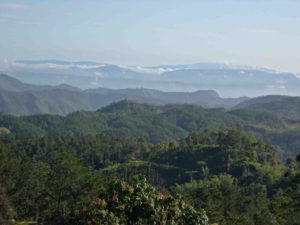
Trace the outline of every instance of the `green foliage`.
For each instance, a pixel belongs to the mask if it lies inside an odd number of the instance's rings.
[[[242,103],[237,107],[244,108],[249,108],[251,109],[263,111],[271,113],[275,113],[280,115],[291,120],[299,120],[300,118],[300,102],[298,97],[278,96],[263,96],[265,97],[260,97],[248,100],[243,103]]]
[[[98,191],[101,186],[97,177],[90,171],[73,155],[67,152],[63,152],[57,155],[50,163],[46,163],[39,161],[32,161],[26,158],[22,158],[18,159],[11,151],[4,146],[0,146],[0,168],[1,192],[0,196],[1,204],[4,208],[1,217],[8,219],[30,219],[47,223],[58,224],[65,220],[73,206],[78,202],[84,202],[89,201],[96,196],[96,190]]]
[[[83,161],[87,165],[95,169],[103,168],[111,165],[115,163],[122,163],[137,158],[141,158],[151,151],[152,145],[143,139],[133,140],[126,138],[121,138],[101,135],[100,133],[96,135],[78,136],[51,136],[28,138],[8,138],[2,142],[4,142],[13,149],[18,155],[27,156],[33,159],[50,163],[52,159],[56,157],[56,155],[63,151],[67,150],[71,152]]]
[[[175,198],[168,194],[164,194],[159,192],[145,181],[147,179],[139,177],[134,179],[129,183],[119,181],[112,183],[103,197],[96,200],[86,207],[75,211],[70,223],[73,224],[83,225],[88,224],[94,225],[99,224],[137,224],[154,224],[169,225],[173,224],[200,225],[208,225],[208,220],[204,211],[197,211],[192,207],[179,198]]]
[[[8,221],[34,221],[44,225],[75,223],[85,224],[89,221],[94,224],[159,224],[157,218],[164,224],[188,224],[202,217],[202,208],[206,211],[211,223],[230,225],[235,224],[252,225],[256,224],[285,225],[297,225],[299,220],[300,168],[299,158],[289,159],[286,164],[280,162],[277,150],[268,141],[258,138],[239,129],[218,129],[194,132],[178,142],[167,141],[152,145],[144,138],[133,139],[96,134],[82,135],[39,135],[31,137],[9,135],[2,138],[4,144],[0,144],[0,223],[4,224]],[[136,175],[143,174],[152,185],[156,185],[157,189],[147,183],[142,179],[131,179]],[[137,109],[128,106],[128,111],[144,111],[143,107]],[[62,132],[64,128],[58,119],[56,126],[61,126]],[[156,110],[151,107],[145,111]],[[117,180],[109,185],[112,180]]]
[[[228,110],[222,109],[205,109],[199,106],[189,105],[179,105],[153,106],[145,104],[139,104],[127,101],[121,101],[95,112],[78,111],[70,114],[64,117],[51,115],[41,115],[17,117],[0,114],[0,126],[9,129],[13,136],[29,138],[38,136],[41,137],[46,135],[57,136],[76,136],[81,135],[85,136],[90,134],[94,135],[100,133],[111,136],[119,136],[131,138],[145,138],[152,143],[159,143],[162,141],[178,140],[186,137],[191,132],[220,129],[228,127],[239,127],[263,137],[267,138],[280,147],[284,157],[294,157],[300,147],[298,140],[299,135],[295,135],[300,129],[300,123],[297,116],[290,116],[285,113],[281,113],[278,108],[275,111],[259,108],[252,107],[243,109]],[[269,108],[265,105],[261,106]],[[285,139],[289,139],[288,143]]]

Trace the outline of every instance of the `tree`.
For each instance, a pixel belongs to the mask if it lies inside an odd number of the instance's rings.
[[[198,211],[178,197],[174,197],[169,194],[158,192],[155,188],[148,184],[144,177],[135,177],[132,181],[128,183],[120,181],[114,182],[111,184],[105,194],[91,203],[82,207],[78,210],[74,211],[70,224],[85,225],[85,224],[98,225],[109,225],[114,224],[119,225],[123,224],[142,225],[148,224],[167,225],[179,224],[190,225],[208,225],[208,220],[206,214],[202,209]]]
[[[49,206],[51,212],[51,217],[47,220],[51,220],[53,224],[58,223],[56,224],[61,224],[68,216],[70,212],[73,208],[78,202],[87,202],[96,196],[96,190],[98,190],[98,184],[93,173],[88,170],[72,153],[66,151],[59,154],[50,165],[51,170],[48,176],[47,185],[47,195],[50,197],[52,206]]]

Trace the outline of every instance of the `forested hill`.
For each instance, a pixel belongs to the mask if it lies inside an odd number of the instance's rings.
[[[141,104],[125,100],[110,105],[97,111],[78,111],[65,116],[50,115],[18,116],[0,114],[0,224],[18,224],[12,220],[36,222],[47,225],[124,224],[183,224],[198,225],[219,224],[230,225],[235,224],[252,225],[256,224],[285,225],[298,225],[299,218],[300,164],[299,146],[300,122],[283,113],[262,108],[248,107],[231,110],[219,108],[205,108],[194,105],[174,105],[158,106],[147,104]],[[255,135],[246,133],[242,130],[252,131]],[[282,156],[290,158],[282,161]]]
[[[235,106],[235,108],[244,108],[249,109],[262,110],[270,112],[279,114],[284,117],[293,120],[300,120],[300,99],[299,97],[279,96],[273,95],[269,95],[271,96],[265,96],[251,99],[241,103]]]
[[[101,133],[107,135],[131,137],[132,138],[142,137],[147,139],[153,143],[169,140],[178,140],[186,136],[193,131],[222,128],[227,127],[240,127],[257,134],[268,139],[281,150],[284,155],[289,156],[294,156],[299,150],[299,145],[298,140],[300,136],[300,121],[291,119],[283,114],[275,111],[273,112],[259,108],[248,108],[232,110],[227,110],[219,108],[209,109],[194,105],[178,105],[156,106],[145,104],[140,104],[125,100],[120,102],[112,104],[100,110],[94,112],[86,111],[80,111],[72,113],[66,116],[44,115],[29,116],[17,117],[0,113],[0,126],[7,129],[14,134],[20,137],[52,135],[81,135]]]
[[[146,224],[174,224],[197,225],[219,224],[226,225],[238,224],[249,225],[263,224],[274,225],[298,225],[300,217],[299,205],[300,177],[300,156],[294,158],[285,163],[279,161],[276,149],[269,143],[237,129],[224,129],[217,131],[194,132],[178,143],[168,142],[153,145],[143,139],[135,140],[100,135],[43,137],[21,138],[5,137],[0,145],[0,223],[21,225],[35,222],[46,225],[77,225]],[[155,188],[146,182],[146,178]]]
[[[59,115],[65,115],[72,112],[80,110],[96,110],[112,103],[127,99],[142,103],[150,103],[155,105],[176,104],[183,104],[188,103],[208,107],[223,107],[228,108],[240,103],[248,98],[244,97],[238,98],[221,98],[215,91],[209,90],[201,90],[193,92],[164,92],[156,90],[140,88],[124,89],[110,89],[102,88],[83,90],[66,84],[62,84],[57,86],[49,86],[35,85],[23,83],[16,79],[0,73],[0,112],[16,115],[54,114]]]

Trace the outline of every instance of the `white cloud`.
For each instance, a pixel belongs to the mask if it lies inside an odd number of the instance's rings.
[[[19,9],[23,9],[27,7],[26,5],[18,3],[14,3],[2,2],[4,3],[0,3],[0,9],[12,9],[16,10]]]
[[[119,67],[126,69],[128,69],[135,72],[147,74],[152,75],[160,75],[166,72],[169,72],[179,70],[175,68],[153,68],[137,66],[133,66],[119,65]]]
[[[104,78],[108,77],[108,75],[97,71],[98,72],[93,73],[96,75],[95,80],[96,81],[98,82],[99,78]]]
[[[107,66],[104,64],[86,65],[80,65],[69,63],[71,64],[65,64],[47,63],[49,62],[44,63],[30,64],[32,63],[14,62],[13,60],[12,64],[17,67],[29,68],[38,69],[60,69],[64,70],[71,69],[81,69],[85,70],[92,69],[98,69],[96,68]],[[1,64],[1,60],[0,62]]]
[[[0,58],[0,68],[1,72],[0,73],[6,71],[13,66],[13,62],[9,60],[4,58]]]

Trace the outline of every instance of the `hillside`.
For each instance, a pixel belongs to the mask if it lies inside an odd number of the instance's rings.
[[[0,115],[0,127],[5,127],[18,136],[24,136],[26,137],[34,135],[42,136],[47,135],[82,135],[102,133],[108,135],[136,138],[142,137],[147,139],[153,143],[169,140],[178,140],[187,136],[190,132],[202,130],[210,130],[228,127],[240,127],[270,140],[279,147],[284,157],[297,155],[299,144],[298,140],[300,132],[300,122],[288,119],[280,114],[262,110],[250,109],[237,109],[233,110],[217,109],[206,109],[202,107],[194,105],[175,105],[157,106],[146,104],[140,104],[125,100],[120,102],[112,104],[97,111],[78,111],[65,116],[47,115],[43,115],[16,117],[3,114]],[[290,136],[289,145],[285,141]],[[295,133],[291,136],[287,134]]]
[[[65,84],[62,84],[58,86],[43,86],[27,84],[5,75],[0,75],[0,112],[16,115],[51,114],[66,115],[72,112],[82,110],[91,110],[93,111],[108,105],[125,99],[143,103],[148,103],[156,105],[177,104],[193,104],[205,107],[223,107],[228,108],[240,103],[248,98],[221,98],[215,91],[207,90],[192,92],[165,92],[148,89],[122,89],[118,90],[101,88],[96,89],[84,90]]]
[[[71,225],[100,224],[110,225],[122,221],[122,224],[149,224],[163,223],[195,225],[222,224],[227,225],[238,224],[249,225],[258,224],[283,225],[298,224],[299,218],[300,165],[296,158],[289,160],[286,165],[278,160],[278,151],[266,141],[236,129],[224,129],[216,131],[194,132],[178,143],[168,142],[153,145],[142,139],[135,140],[102,135],[54,136],[23,138],[5,137],[0,145],[0,187],[0,222],[4,223],[12,220],[25,221],[20,224],[29,224],[25,220],[36,221],[46,225],[63,224]]]
[[[300,118],[300,97],[277,96],[264,96],[262,97],[255,98],[248,100],[247,100],[235,106],[235,108],[242,108],[260,110],[279,114],[284,117],[291,120],[299,120]]]

